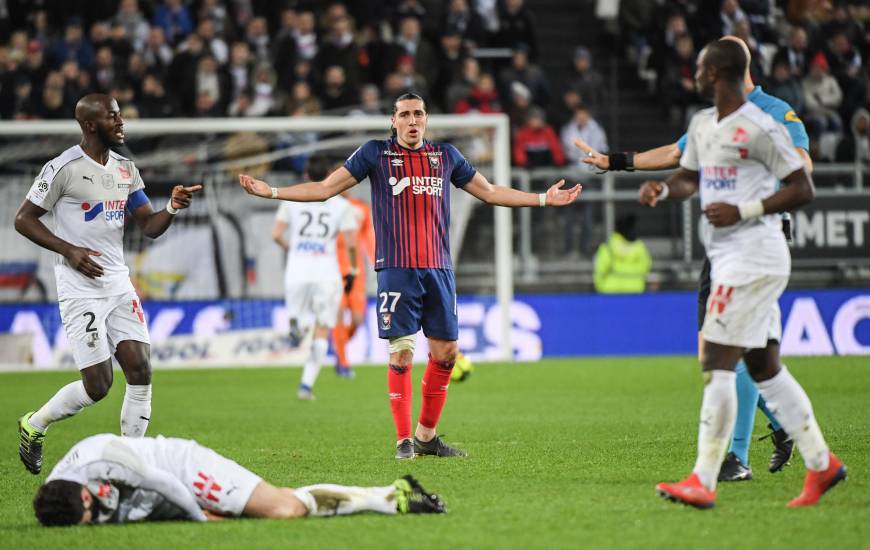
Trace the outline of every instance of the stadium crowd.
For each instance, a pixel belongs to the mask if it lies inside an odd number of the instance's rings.
[[[76,99],[89,92],[106,92],[118,99],[125,117],[307,116],[321,114],[388,113],[389,99],[411,89],[430,99],[431,112],[506,112],[514,131],[513,162],[519,167],[577,164],[579,151],[570,144],[579,136],[597,150],[608,150],[606,133],[594,116],[607,100],[607,88],[588,44],[576,47],[568,77],[556,83],[538,66],[538,33],[531,7],[522,0],[451,0],[441,3],[407,0],[391,2],[346,1],[187,0],[5,0],[0,2],[0,119],[68,119]],[[701,105],[693,81],[697,49],[708,40],[728,33],[743,37],[753,52],[753,76],[769,92],[790,102],[805,121],[813,141],[813,155],[820,160],[853,160],[856,150],[867,154],[868,100],[868,33],[864,26],[869,10],[855,1],[799,12],[788,1],[775,11],[772,0],[670,1],[622,0],[618,22],[641,75],[651,81],[655,95],[680,119]],[[486,47],[505,48],[512,52],[506,58],[477,55]]]

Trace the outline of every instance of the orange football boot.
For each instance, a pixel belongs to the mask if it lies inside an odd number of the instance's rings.
[[[788,507],[799,507],[815,505],[825,493],[841,481],[846,479],[847,475],[847,471],[846,467],[834,454],[829,452],[829,466],[827,470],[823,471],[807,471],[803,488],[801,494],[788,503]]]
[[[696,473],[692,473],[689,477],[682,481],[673,484],[661,483],[656,486],[656,491],[658,495],[673,502],[677,502],[695,507],[701,509],[708,509],[715,506],[716,493],[706,488],[700,481]]]

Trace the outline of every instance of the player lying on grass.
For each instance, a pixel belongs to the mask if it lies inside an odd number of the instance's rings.
[[[390,514],[425,513],[445,513],[445,506],[438,496],[427,493],[410,474],[384,487],[353,487],[327,484],[313,485],[294,489],[274,486],[235,462],[192,440],[158,437],[131,438],[101,433],[80,441],[60,461],[37,492],[33,505],[37,519],[43,526],[56,526],[170,520],[210,521],[238,517],[289,519],[310,516],[331,516],[367,512]]]
[[[793,452],[793,441],[789,438],[767,406],[747,370],[744,362],[740,359],[736,369],[737,375],[738,409],[730,448],[719,474],[719,481],[752,480],[752,471],[749,461],[749,449],[754,425],[756,406],[765,414],[769,421],[774,449],[769,461],[768,468],[771,473],[779,472],[788,462]],[[617,152],[603,154],[591,148],[579,138],[575,143],[585,154],[582,162],[603,170],[657,170],[677,168],[689,136],[685,133],[677,142],[639,153]],[[746,100],[754,104],[784,126],[792,140],[795,152],[802,158],[808,174],[812,172],[813,164],[808,152],[809,140],[805,127],[789,104],[764,92],[761,87],[753,84],[748,68],[743,77],[743,83]],[[703,361],[703,338],[701,333],[710,291],[710,261],[706,256],[699,280],[698,302],[699,360]],[[739,37],[725,36],[720,39],[733,41],[742,47],[747,58],[751,62],[751,51]],[[790,219],[785,212],[783,218],[783,229],[789,239],[791,234]]]
[[[702,332],[704,339],[703,367],[705,383],[699,426],[697,459],[691,475],[679,483],[660,483],[655,489],[664,498],[707,509],[715,505],[717,477],[733,430],[737,404],[735,366],[742,357],[766,402],[801,451],[807,470],[802,494],[788,503],[792,507],[815,505],[824,493],[846,477],[846,468],[827,446],[805,391],[779,360],[780,314],[777,302],[789,279],[790,255],[777,214],[808,204],[814,197],[813,184],[785,129],[758,107],[746,100],[742,79],[749,61],[739,44],[723,40],[710,43],[698,56],[695,78],[699,93],[713,100],[715,106],[701,111],[692,118],[687,145],[680,162],[681,168],[665,182],[645,182],[641,189],[641,203],[652,204],[661,199],[685,200],[700,190],[702,212],[702,240],[711,263],[711,293]],[[786,184],[776,191],[780,179]]]

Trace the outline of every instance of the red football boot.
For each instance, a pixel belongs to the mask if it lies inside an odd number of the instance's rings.
[[[796,507],[811,506],[816,504],[824,494],[838,483],[847,478],[847,471],[846,467],[834,454],[829,452],[829,466],[827,470],[823,471],[807,471],[806,474],[803,489],[800,495],[788,503],[788,507]]]
[[[696,474],[692,473],[689,477],[682,481],[673,484],[661,483],[656,486],[657,495],[671,501],[693,506],[700,509],[708,509],[714,507],[716,495],[715,491],[711,491],[702,484]]]

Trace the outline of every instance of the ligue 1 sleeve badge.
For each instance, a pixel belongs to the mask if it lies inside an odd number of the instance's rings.
[[[390,330],[391,328],[391,313],[386,313],[386,312],[381,314],[382,320],[382,324],[381,329],[384,330]]]

